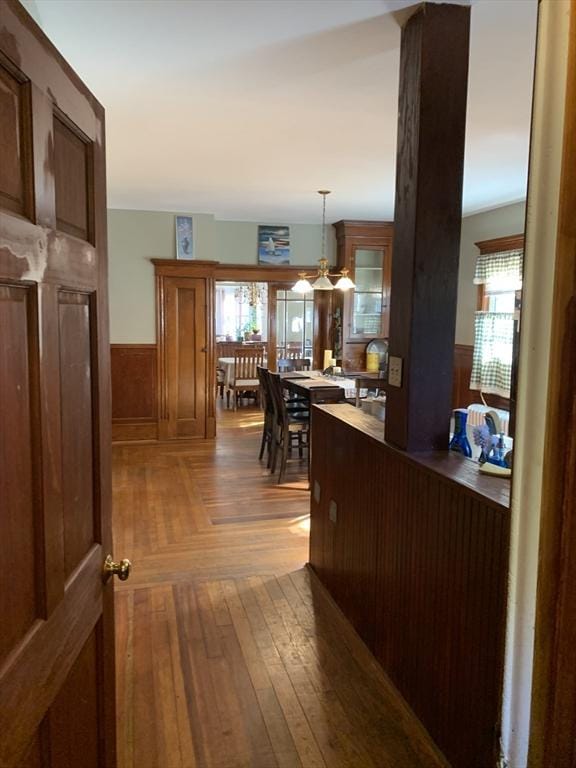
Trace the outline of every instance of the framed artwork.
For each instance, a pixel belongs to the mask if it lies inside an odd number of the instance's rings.
[[[176,259],[189,260],[194,259],[193,252],[193,221],[192,217],[184,216],[176,216]]]
[[[277,265],[283,265],[290,264],[290,231],[288,226],[277,226],[259,225],[258,230],[258,261],[260,264]]]

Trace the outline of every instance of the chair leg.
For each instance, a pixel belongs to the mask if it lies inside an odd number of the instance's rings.
[[[267,441],[268,431],[269,427],[265,418],[263,427],[261,443],[259,455],[259,460],[263,460],[262,459]]]
[[[226,394],[226,398],[227,404],[226,406],[229,410],[230,406],[230,389],[227,389]]]
[[[282,428],[275,424],[273,428],[271,460],[270,463],[271,474],[275,474],[277,463],[279,446],[280,448],[282,441]]]
[[[287,463],[288,455],[288,447],[290,443],[290,435],[289,432],[286,436],[285,434],[282,445],[282,450],[281,463],[278,480],[278,484],[281,483],[284,475]]]

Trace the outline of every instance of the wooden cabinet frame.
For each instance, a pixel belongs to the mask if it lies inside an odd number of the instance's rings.
[[[342,361],[345,368],[360,370],[365,367],[365,347],[372,338],[387,338],[389,327],[390,297],[392,254],[393,222],[343,220],[333,224],[336,233],[338,256],[338,267],[350,269],[350,278],[355,281],[356,251],[360,249],[377,250],[384,250],[382,304],[382,331],[380,335],[360,334],[353,333],[352,323],[354,307],[354,290],[342,294],[339,304],[342,312]]]

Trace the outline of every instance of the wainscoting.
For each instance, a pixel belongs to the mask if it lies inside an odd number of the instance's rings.
[[[476,464],[448,452],[410,456],[383,443],[383,428],[349,405],[332,405],[313,410],[310,564],[447,757],[453,768],[489,768],[496,765],[504,648],[507,565],[509,542],[509,482],[478,475]]]
[[[157,348],[155,344],[112,344],[111,349],[112,404],[112,432],[114,441],[143,440],[156,440],[158,436],[158,390],[157,367]],[[481,401],[479,392],[469,388],[469,384],[472,365],[473,347],[468,345],[455,345],[454,365],[453,408],[465,407],[472,403]],[[489,405],[500,408],[508,409],[510,401],[488,394],[485,398]]]
[[[111,349],[112,411],[112,437],[114,442],[133,440],[156,440],[158,436],[157,391],[157,349],[155,344],[112,344]]]

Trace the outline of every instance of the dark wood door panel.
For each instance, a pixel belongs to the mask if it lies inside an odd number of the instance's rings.
[[[48,713],[48,724],[51,764],[51,768],[78,768],[80,758],[82,768],[98,768],[104,764],[101,746],[100,718],[99,713],[101,706],[102,642],[101,633],[102,628],[100,621],[87,639]]]
[[[31,196],[32,192],[31,173],[30,95],[29,84],[18,79],[3,66],[0,59],[0,207],[24,216],[31,216]]]
[[[45,755],[47,755],[48,746],[47,735],[47,724],[44,720],[37,730],[28,749],[21,760],[18,764],[18,768],[49,768]]]
[[[62,496],[64,519],[64,551],[65,577],[69,577],[94,542],[96,529],[95,520],[93,461],[94,461],[93,398],[90,295],[68,291],[59,291],[60,376],[61,390],[62,460]]]
[[[0,285],[0,498],[2,506],[0,517],[0,540],[2,548],[2,578],[0,582],[0,616],[6,630],[0,634],[0,665],[16,643],[21,640],[39,615],[39,593],[41,574],[38,561],[41,527],[39,496],[33,457],[39,448],[31,414],[36,413],[37,382],[34,378],[35,330],[34,324],[36,291],[32,286]],[[18,590],[12,581],[13,574],[18,574]]]
[[[87,639],[102,614],[102,600],[101,577],[103,557],[102,547],[95,545],[82,563],[82,568],[77,569],[69,583],[64,598],[60,601],[48,620],[37,620],[23,642],[14,647],[10,663],[1,668],[0,703],[0,766],[16,767],[29,747],[39,726],[67,677]]]
[[[58,229],[85,240],[91,240],[92,201],[91,197],[92,158],[91,145],[87,137],[82,136],[78,128],[72,124],[62,115],[55,114],[53,123],[56,218]]]

